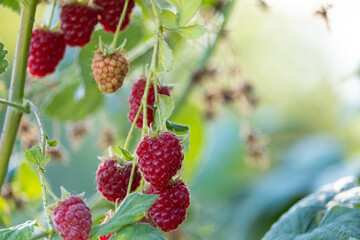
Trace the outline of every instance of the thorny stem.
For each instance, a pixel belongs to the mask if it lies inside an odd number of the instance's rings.
[[[10,86],[9,101],[20,104],[23,103],[24,88],[26,75],[27,61],[29,53],[30,43],[33,25],[35,17],[36,7],[39,0],[28,0],[26,4],[22,4],[20,27],[16,45],[16,49],[13,67]],[[8,165],[11,154],[22,114],[22,112],[17,109],[8,107],[7,110],[0,141],[0,187],[1,187],[7,172]]]
[[[116,32],[112,43],[111,52],[114,52],[116,47],[117,40],[118,40],[121,27],[126,14],[127,9],[129,1],[130,0],[125,0],[125,2],[123,10],[117,26]]]
[[[54,234],[54,228],[50,215],[48,208],[48,193],[53,197],[55,201],[60,201],[52,191],[46,179],[44,174],[45,170],[43,165],[41,165],[38,169],[38,173],[40,180],[42,190],[43,206],[46,219],[49,227],[50,233],[50,239],[52,239]],[[26,101],[29,105],[36,118],[39,128],[41,137],[42,153],[42,157],[44,158],[45,156],[46,146],[48,138],[42,119],[41,119],[39,111],[33,102],[29,100]]]
[[[40,168],[39,166],[38,173],[40,180],[42,190],[43,206],[45,215],[50,231],[53,231],[54,229],[54,228],[51,217],[50,216],[48,208],[48,202],[47,187],[45,182],[46,182],[44,174],[44,170],[41,166]]]
[[[0,103],[1,103],[8,106],[15,108],[25,113],[29,114],[30,112],[29,108],[28,107],[28,106],[21,104],[20,104],[6,100],[7,99],[0,99]]]
[[[152,58],[149,71],[146,82],[146,86],[144,92],[142,100],[143,114],[143,119],[142,138],[144,137],[146,132],[148,128],[147,123],[147,102],[148,94],[152,77],[156,74],[156,63],[158,55],[158,52],[160,40],[161,35],[160,34],[161,24],[158,11],[157,12],[156,6],[154,0],[150,0],[150,4],[151,4],[155,19],[155,25],[156,39],[154,45]],[[135,170],[137,161],[137,157],[134,158],[134,159],[130,177],[127,191],[127,195],[129,195],[131,191],[132,183]]]
[[[36,119],[39,127],[41,139],[42,151],[43,157],[45,154],[46,148],[46,144],[48,137],[46,133],[46,131],[42,120],[40,116],[39,110],[37,108],[34,103],[29,100],[27,100],[28,103],[35,116]]]
[[[52,24],[52,20],[54,15],[55,8],[56,6],[57,0],[53,0],[52,10],[51,13],[48,25],[48,29],[50,29]]]

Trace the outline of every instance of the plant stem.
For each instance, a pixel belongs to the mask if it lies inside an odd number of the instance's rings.
[[[229,0],[223,8],[222,9],[221,13],[222,12],[224,16],[224,19],[218,31],[215,39],[211,45],[206,49],[202,57],[199,61],[197,69],[193,75],[193,76],[198,72],[204,69],[205,69],[209,59],[213,53],[219,41],[225,30],[226,25],[230,16],[231,12],[236,1],[234,0]],[[175,108],[173,115],[176,115],[180,108],[190,94],[193,86],[194,82],[191,78],[187,83],[186,87],[185,87],[181,96],[177,102],[176,103],[177,108]]]
[[[39,110],[37,108],[34,103],[29,100],[27,100],[27,101],[35,116],[37,121],[40,132],[41,140],[42,150],[43,158],[45,155],[46,148],[46,144],[48,137],[45,128],[45,127],[42,120],[40,116]]]
[[[51,13],[48,25],[48,29],[51,29],[51,26],[54,13],[56,5],[57,0],[53,0],[52,10]]]
[[[49,228],[50,231],[53,231],[54,229],[51,217],[50,216],[48,208],[48,199],[46,182],[44,174],[44,170],[41,166],[40,168],[39,166],[38,173],[40,180],[42,190],[43,206],[45,215]]]
[[[125,2],[123,10],[117,26],[116,32],[113,40],[112,45],[111,52],[114,52],[116,47],[117,40],[118,40],[121,27],[126,14],[127,9],[129,1],[130,0],[125,0]]]
[[[0,99],[0,103],[1,103],[8,106],[15,108],[25,113],[29,114],[30,112],[29,108],[28,107],[28,106],[21,104],[20,104],[6,100],[7,99]]]
[[[152,58],[148,75],[146,81],[146,85],[142,99],[143,115],[143,121],[142,138],[143,138],[148,129],[147,122],[147,102],[148,94],[152,77],[155,75],[157,69],[156,68],[156,63],[158,55],[158,51],[160,39],[160,34],[161,24],[158,11],[157,12],[156,6],[154,0],[150,0],[155,19],[155,27],[156,39],[154,45]],[[137,157],[134,158],[134,159],[130,177],[127,191],[127,195],[129,195],[131,191],[132,183],[135,170],[137,161]]]
[[[23,102],[24,89],[26,74],[27,63],[29,52],[32,30],[35,17],[36,7],[39,0],[28,0],[27,3],[22,5],[19,34],[18,35],[15,55],[11,80],[9,97],[9,101],[15,103],[22,104]],[[6,114],[0,141],[0,187],[1,187],[7,172],[8,165],[11,154],[22,114],[22,112],[14,108],[8,107]]]
[[[142,110],[142,104],[141,104],[136,115],[135,119],[134,119],[129,132],[128,134],[124,145],[124,149],[127,149],[132,135],[134,129],[139,116]]]

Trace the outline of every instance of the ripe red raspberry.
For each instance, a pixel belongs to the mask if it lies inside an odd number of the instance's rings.
[[[143,96],[146,84],[146,79],[142,78],[135,82],[132,86],[132,88],[131,93],[129,99],[130,107],[130,111],[128,114],[128,119],[132,122],[133,122],[141,105],[141,101]],[[152,106],[152,107],[156,108],[155,105],[155,93],[154,89],[153,84],[152,84],[149,89],[147,102],[148,106]],[[152,126],[151,125],[154,121],[154,114],[153,110],[149,107],[147,109],[147,120],[148,126]],[[170,92],[168,88],[163,86],[157,88],[157,93],[165,95],[170,96]],[[142,128],[143,122],[143,112],[141,112],[137,120],[136,125],[138,128]]]
[[[186,185],[183,181],[178,181],[161,190],[157,189],[150,185],[149,189],[147,191],[148,194],[159,194],[159,197],[149,210],[149,215],[154,221],[159,228],[166,232],[176,229],[185,219],[188,208],[190,204],[190,194],[188,189]]]
[[[96,174],[97,188],[108,201],[112,202],[116,202],[116,200],[120,200],[120,201],[124,199],[126,195],[130,177],[132,168],[132,163],[128,163],[122,166],[115,160],[111,159],[107,159],[102,163],[99,166]],[[133,177],[132,187],[131,185],[131,191],[135,191],[138,187],[140,185],[141,175],[139,171],[137,165]]]
[[[74,196],[72,196],[60,203],[53,211],[53,218],[52,218],[55,229],[59,232],[60,236],[65,240],[88,240],[90,231],[92,226],[92,222],[90,210],[81,198]]]
[[[116,233],[111,233],[113,234],[110,234],[102,236],[99,237],[99,240],[108,240]],[[112,216],[113,215],[111,211],[109,211],[106,216],[103,222],[102,223],[102,224],[107,222]]]
[[[59,32],[53,32],[49,30],[45,29],[37,29],[33,31],[30,45],[30,49],[28,61],[28,70],[30,74],[36,77],[43,77],[46,75],[54,72],[58,64],[64,56],[66,46],[65,41],[63,35]]]
[[[137,147],[136,152],[138,156],[138,162],[142,173],[146,181],[147,181],[152,185],[157,188],[164,188],[168,185],[169,181],[177,172],[181,168],[184,157],[184,155],[182,151],[182,147],[178,138],[175,134],[168,132],[164,132],[161,136],[157,137],[151,137],[147,136],[141,140]]]
[[[129,70],[129,64],[126,58],[123,56],[121,52],[116,52],[110,55],[104,56],[100,48],[95,54],[92,64],[92,68],[94,77],[97,83],[100,90],[106,93],[112,93],[116,91],[121,87],[126,76]]]
[[[62,7],[60,18],[60,27],[63,33],[66,44],[73,46],[83,46],[87,44],[90,40],[95,27],[98,21],[97,15],[97,11],[92,9],[87,6],[79,4],[67,4]]]
[[[95,0],[94,3],[100,7],[102,8],[99,12],[100,21],[102,24],[105,30],[110,32],[115,33],[119,21],[124,7],[125,1],[126,0]],[[121,30],[123,30],[129,25],[130,21],[130,15],[135,5],[134,0],[129,0],[129,1],[125,17],[121,27]]]

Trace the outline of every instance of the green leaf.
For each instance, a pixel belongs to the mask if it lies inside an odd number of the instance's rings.
[[[198,10],[201,4],[201,0],[168,0],[176,7],[177,11],[177,21],[179,26],[184,27],[185,27],[194,16]]]
[[[127,196],[122,202],[118,209],[109,221],[103,224],[93,227],[90,234],[90,238],[95,238],[99,236],[106,235],[112,233],[117,232],[126,225],[131,224],[139,220],[144,216],[144,212],[148,210],[158,197],[158,195],[149,195],[137,193],[134,193]]]
[[[178,27],[177,18],[176,14],[169,10],[162,10],[161,14],[160,15],[161,22],[164,28],[165,27],[167,29],[177,29]]]
[[[51,157],[50,155],[46,155],[44,159],[42,161],[42,165],[45,165],[50,161]]]
[[[49,139],[48,144],[50,147],[54,147],[57,146],[58,142],[57,144],[57,140],[50,140]]]
[[[207,31],[205,27],[203,25],[195,24],[197,25],[192,25],[185,27],[181,28],[179,32],[183,37],[191,39],[195,39],[198,38],[203,35]]]
[[[112,238],[110,239],[115,240],[125,240],[129,239],[134,240],[166,240],[166,239],[161,232],[156,229],[152,226],[148,224],[133,224],[128,226],[127,226],[122,229]]]
[[[183,149],[185,153],[188,153],[190,149],[190,138],[188,135],[187,137],[183,139],[182,143]]]
[[[157,129],[161,128],[161,127],[165,126],[166,123],[165,123],[168,118],[170,118],[175,107],[175,103],[173,99],[170,97],[166,95],[158,94],[158,100],[159,102],[156,110],[154,122],[154,128]]]
[[[355,178],[349,181],[349,178],[343,178],[336,182],[327,186],[315,193],[308,196],[296,204],[273,225],[268,233],[264,236],[263,240],[310,240],[314,239],[339,240],[346,240],[352,237],[360,238],[360,209],[356,208],[356,203],[360,202],[360,187],[356,186],[356,182]]]
[[[62,89],[56,94],[54,96],[46,107],[45,110],[48,115],[60,121],[75,120],[79,120],[92,113],[99,109],[102,103],[103,97],[101,93],[94,84],[85,85],[78,82],[72,84],[67,86]],[[80,92],[84,93],[80,96],[76,95]]]
[[[0,42],[0,74],[4,73],[6,70],[8,66],[8,62],[5,58],[5,57],[8,52],[8,51],[4,49],[4,44]]]
[[[153,13],[152,12],[151,7],[147,2],[146,0],[136,0],[137,5],[141,7],[143,14],[143,15],[145,18],[146,19],[151,19],[153,17]]]
[[[26,240],[30,239],[32,234],[34,230],[34,226],[36,223],[36,221],[34,220],[32,221],[28,221],[24,223],[11,228],[3,229],[0,230],[0,240]]]
[[[167,43],[163,38],[160,42],[160,61],[163,71],[168,72],[172,70],[173,68],[173,54],[172,50],[168,45]]]
[[[191,128],[187,125],[177,123],[169,121],[168,119],[166,122],[166,126],[168,130],[173,131],[174,131],[178,134],[185,134],[189,133],[190,129]]]
[[[38,166],[41,165],[42,159],[42,152],[40,146],[33,146],[31,149],[27,150],[25,150],[25,157],[27,161],[31,164]]]
[[[119,146],[118,147],[122,153],[126,161],[130,161],[134,158],[133,157],[130,152],[129,152],[125,149]]]
[[[162,110],[161,111],[161,114],[164,122],[171,116],[173,111],[175,107],[175,103],[173,99],[170,97],[166,95],[160,94],[158,94],[158,98],[159,104],[158,109]]]
[[[201,4],[201,0],[183,0],[182,3],[182,12],[181,17],[179,21],[179,25],[182,26],[186,26],[189,22],[194,16],[198,10]]]
[[[0,0],[0,4],[1,4],[6,7],[10,8],[15,11],[19,12],[20,8],[19,0]]]

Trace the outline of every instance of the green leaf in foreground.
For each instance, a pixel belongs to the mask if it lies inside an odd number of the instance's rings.
[[[98,225],[92,228],[90,235],[91,238],[95,238],[99,236],[106,235],[112,233],[117,232],[125,226],[133,223],[139,220],[143,217],[144,212],[148,210],[158,197],[157,195],[148,195],[137,193],[133,193],[126,197],[121,204],[118,209],[110,220],[102,225]]]
[[[195,39],[198,38],[204,34],[205,34],[206,30],[206,29],[203,25],[197,24],[193,25],[192,25],[185,27],[181,28],[179,32],[183,37],[191,39]]]
[[[273,225],[268,233],[263,238],[263,240],[347,240],[351,237],[360,239],[360,209],[356,208],[356,203],[360,202],[360,187],[358,187],[356,179],[347,177],[328,185],[300,201],[296,204],[275,223]]]
[[[40,165],[42,162],[42,152],[40,147],[38,146],[33,146],[31,149],[27,150],[25,150],[25,157],[27,161],[31,164],[36,165]]]
[[[152,226],[147,224],[134,224],[125,227],[118,232],[111,240],[131,240],[129,239],[136,240],[166,240],[166,239],[162,234],[161,232],[160,232]]]
[[[5,229],[1,229],[0,232],[0,240],[29,240],[34,230],[34,226],[36,223],[35,219],[34,221],[28,221],[24,223],[17,226]]]
[[[8,66],[8,62],[5,58],[5,57],[8,52],[8,51],[4,49],[4,44],[0,42],[0,74],[4,73],[6,70]]]

